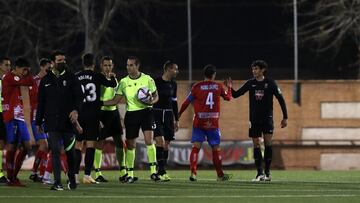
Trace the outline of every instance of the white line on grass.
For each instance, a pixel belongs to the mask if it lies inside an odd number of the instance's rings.
[[[35,198],[44,199],[52,199],[57,198],[68,199],[72,198],[85,199],[95,199],[93,198],[102,199],[147,199],[156,198],[167,199],[178,198],[176,199],[183,198],[226,198],[280,198],[303,198],[326,197],[359,197],[360,195],[348,194],[339,194],[337,195],[333,194],[326,195],[328,194],[314,194],[310,195],[231,195],[211,196],[207,196],[201,195],[197,196],[191,195],[182,196],[174,195],[160,196],[162,195],[156,196],[120,196],[122,195],[116,196],[112,195],[108,196],[93,196],[89,195],[79,196],[30,196],[32,195],[26,196],[15,196],[1,195],[0,198],[18,199],[27,198],[32,198],[37,199]]]

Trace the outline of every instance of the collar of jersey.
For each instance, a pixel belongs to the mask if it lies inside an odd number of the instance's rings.
[[[65,70],[64,70],[58,75],[62,75],[65,74]],[[55,76],[56,75],[53,69],[52,72]]]
[[[132,80],[136,80],[139,79],[142,75],[143,73],[140,72],[140,73],[139,77],[135,78],[131,78],[129,74],[129,78]]]

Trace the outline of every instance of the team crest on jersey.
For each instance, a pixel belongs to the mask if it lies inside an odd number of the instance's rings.
[[[17,81],[21,80],[20,79],[18,76],[14,76],[14,80]]]
[[[67,84],[66,80],[63,81],[63,86],[66,86]]]
[[[262,100],[262,99],[264,95],[264,90],[255,90],[255,96],[256,100]]]
[[[268,83],[265,83],[264,86],[264,88],[268,88]]]

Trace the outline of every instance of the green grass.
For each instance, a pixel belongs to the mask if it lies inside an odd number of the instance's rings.
[[[188,181],[189,171],[168,171],[172,178],[170,182],[155,183],[149,180],[149,171],[135,171],[137,176],[139,176],[139,181],[134,184],[123,184],[118,182],[118,173],[114,171],[104,171],[103,173],[111,182],[97,185],[79,185],[78,189],[74,191],[50,191],[48,186],[28,181],[29,171],[22,171],[20,177],[26,185],[26,188],[17,188],[4,186],[0,186],[0,202],[12,203],[19,202],[25,203],[40,202],[54,203],[61,202],[61,203],[84,202],[89,203],[94,202],[98,203],[117,202],[140,202],[144,203],[153,202],[159,203],[163,202],[170,203],[180,202],[185,203],[202,202],[206,203],[219,202],[239,202],[243,203],[268,202],[272,203],[289,202],[293,203],[300,202],[332,203],[339,202],[360,202],[360,171],[272,171],[273,182],[254,183],[250,181],[255,175],[254,171],[233,170],[227,172],[233,174],[233,179],[229,182],[217,182],[215,178],[215,171],[211,170],[200,170],[198,173],[198,182],[192,182]]]

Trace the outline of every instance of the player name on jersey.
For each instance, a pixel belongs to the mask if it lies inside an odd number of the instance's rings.
[[[202,90],[217,90],[218,89],[218,85],[216,84],[212,84],[208,85],[201,85],[200,88]]]
[[[80,75],[79,77],[78,75],[78,80],[83,80],[87,79],[88,80],[92,80],[92,76],[90,75]]]

